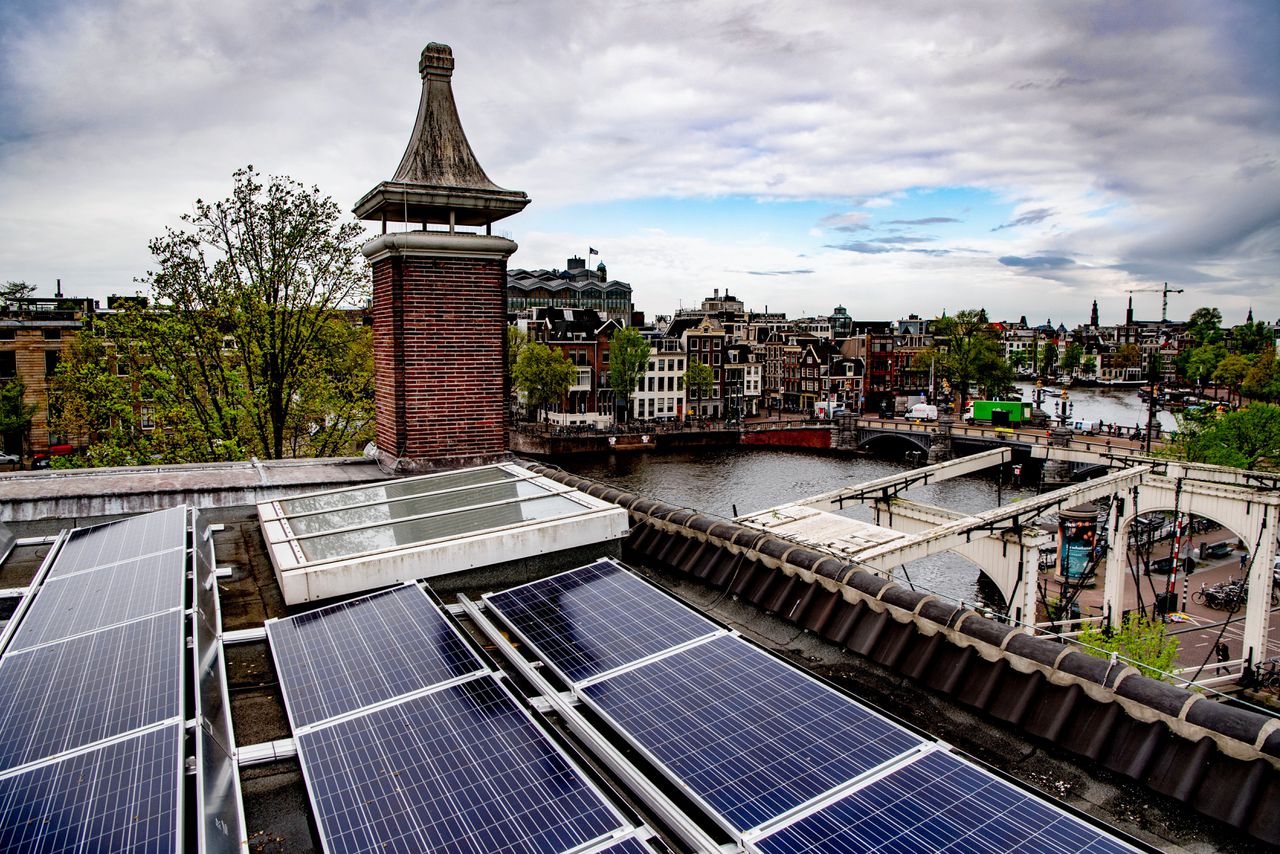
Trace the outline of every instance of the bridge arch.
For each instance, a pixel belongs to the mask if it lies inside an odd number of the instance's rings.
[[[907,432],[876,432],[868,434],[864,432],[859,439],[858,450],[871,451],[874,445],[877,450],[894,446],[908,446],[905,450],[917,450],[927,454],[930,450],[930,443],[926,440]]]
[[[1209,519],[1219,524],[1247,546],[1252,559],[1247,579],[1250,593],[1245,609],[1243,658],[1255,663],[1265,658],[1273,561],[1276,551],[1276,532],[1280,519],[1280,501],[1275,496],[1241,490],[1232,485],[1168,476],[1147,477],[1126,496],[1114,529],[1113,548],[1108,552],[1104,588],[1104,615],[1112,626],[1118,625],[1122,615],[1130,531],[1137,516],[1160,511],[1175,512]]]

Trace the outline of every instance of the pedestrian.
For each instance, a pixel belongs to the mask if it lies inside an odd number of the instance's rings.
[[[1247,553],[1242,553],[1239,558],[1239,567],[1242,572],[1246,569],[1248,562],[1248,557]]]
[[[1230,660],[1230,651],[1226,642],[1219,642],[1216,647],[1216,655],[1218,663],[1224,663]]]

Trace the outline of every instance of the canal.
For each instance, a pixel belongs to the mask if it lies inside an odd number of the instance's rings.
[[[733,448],[659,454],[639,453],[565,457],[557,462],[567,470],[652,498],[727,519],[911,469],[907,462],[878,458],[777,450]],[[979,582],[979,569],[959,554],[944,553],[907,564],[905,575],[915,587],[959,601],[1001,605],[991,585]],[[960,511],[974,513],[1033,496],[1036,491],[1006,482],[998,489],[994,472],[981,476],[964,477],[912,489],[905,495],[912,500]],[[1073,417],[1123,425],[1145,424],[1147,408],[1134,389],[1071,389]],[[854,507],[842,512],[852,517],[871,522],[872,514],[868,507]],[[1162,429],[1176,429],[1176,422],[1169,412],[1159,412]],[[1030,401],[1034,387],[1022,386],[1019,390]],[[1051,409],[1053,389],[1046,389],[1046,409]],[[1043,521],[1053,523],[1057,517],[1046,517]]]
[[[867,457],[840,456],[792,451],[734,448],[670,454],[616,454],[599,457],[576,457],[559,461],[565,469],[635,493],[724,518],[741,515],[911,469],[906,463]],[[992,603],[992,587],[980,583],[977,567],[957,554],[945,553],[907,564],[906,575],[914,586],[960,601]],[[966,512],[977,512],[997,506],[998,498],[1004,503],[1035,495],[1034,491],[1006,484],[998,491],[995,476],[959,478],[913,489],[906,494],[910,499]],[[857,506],[842,512],[856,519],[872,521],[871,509]]]

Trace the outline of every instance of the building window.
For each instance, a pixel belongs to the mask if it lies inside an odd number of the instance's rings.
[[[155,430],[154,407],[145,405],[140,407],[140,427],[144,430]]]
[[[0,378],[12,378],[17,376],[16,355],[16,351],[0,351]]]
[[[116,375],[119,376],[124,377],[129,375],[129,367],[126,361],[120,358],[117,358],[116,363]]]
[[[16,330],[11,328],[7,328],[5,329],[0,329],[0,341],[11,341],[16,340]]]
[[[45,328],[43,331],[43,336],[44,340],[54,341],[61,340],[62,334],[62,330],[59,328]]]
[[[57,351],[45,351],[45,377],[53,377],[55,374],[60,361],[60,353]]]

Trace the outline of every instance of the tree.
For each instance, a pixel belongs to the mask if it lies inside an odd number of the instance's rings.
[[[958,405],[962,407],[967,404],[971,386],[982,380],[986,385],[988,394],[996,383],[1011,384],[1012,374],[1001,355],[999,342],[994,331],[986,321],[983,310],[965,309],[952,316],[944,316],[933,321],[931,326],[935,341],[935,348],[921,353],[920,359],[926,365],[932,362],[959,395]]]
[[[182,216],[187,229],[169,231],[149,244],[158,268],[145,277],[158,309],[126,311],[127,340],[136,341],[183,402],[190,434],[210,458],[224,458],[231,451],[278,459],[309,442],[299,440],[298,430],[310,431],[320,418],[354,436],[363,426],[350,414],[372,398],[371,371],[359,373],[370,381],[354,389],[348,379],[348,354],[332,350],[345,320],[337,309],[366,302],[370,280],[359,251],[362,231],[356,222],[343,222],[340,209],[331,199],[286,177],[271,177],[265,185],[251,166],[234,172],[232,195],[212,204],[197,199],[194,213]],[[339,411],[322,413],[319,409],[336,403]]]
[[[1225,347],[1219,343],[1207,343],[1193,349],[1188,357],[1184,371],[1184,376],[1190,381],[1198,384],[1202,389],[1207,381],[1211,381],[1221,361],[1226,355]]]
[[[621,406],[615,409],[615,419],[619,410],[630,413],[629,401],[639,382],[646,372],[651,348],[640,333],[632,327],[623,327],[615,331],[609,340],[609,355],[610,363],[608,373],[610,387],[621,402]]]
[[[1192,312],[1188,321],[1187,333],[1197,347],[1220,341],[1222,337],[1221,325],[1222,319],[1221,311],[1215,307],[1201,307]]]
[[[1083,355],[1083,348],[1080,344],[1072,342],[1065,349],[1060,364],[1060,368],[1070,375],[1080,367]]]
[[[712,368],[703,362],[690,357],[684,377],[684,384],[691,400],[705,399],[709,397],[714,384],[714,376]],[[697,408],[702,411],[701,404]]]
[[[1137,345],[1131,343],[1127,343],[1120,346],[1117,350],[1115,356],[1115,363],[1118,367],[1126,369],[1138,367],[1141,362],[1141,352]]]
[[[0,287],[0,304],[7,304],[13,301],[28,298],[36,289],[34,285],[29,285],[24,281],[14,281],[10,280]]]
[[[1083,358],[1080,369],[1083,376],[1090,377],[1096,375],[1097,367],[1097,358],[1093,355],[1088,355]]]
[[[1251,365],[1249,360],[1238,354],[1232,353],[1226,355],[1217,365],[1212,378],[1214,383],[1226,387],[1229,393],[1234,392],[1239,394],[1241,384],[1247,375]]]
[[[121,350],[110,348],[98,333],[109,326],[110,320],[95,329],[82,330],[65,348],[49,388],[50,409],[53,413],[50,429],[65,436],[82,438],[89,443],[84,455],[73,460],[58,460],[69,467],[135,465],[151,462],[150,438],[141,430],[141,387],[135,385],[138,365],[126,346]]]
[[[561,350],[552,348],[542,342],[532,341],[527,343],[520,349],[513,372],[513,385],[523,394],[528,405],[535,415],[540,411],[545,412],[547,405],[561,401],[577,378],[577,369],[565,356]]]
[[[1252,470],[1263,468],[1275,468],[1280,462],[1280,406],[1256,402],[1241,410],[1223,413],[1190,414],[1184,413],[1179,422],[1179,431],[1164,454],[1185,461],[1228,466]]]
[[[12,436],[16,439],[16,443],[19,447],[20,455],[25,454],[36,406],[24,402],[25,387],[21,379],[13,378],[0,385],[0,438]]]
[[[1166,634],[1164,623],[1150,622],[1139,613],[1130,612],[1116,631],[1108,631],[1091,624],[1084,625],[1078,638],[1082,650],[1095,657],[1108,658],[1114,653],[1136,666],[1141,673],[1156,679],[1163,679],[1177,659],[1179,640]]]
[[[1058,352],[1056,344],[1051,341],[1045,344],[1042,351],[1042,366],[1041,374],[1045,376],[1056,375],[1056,365],[1058,358]]]
[[[1237,326],[1232,329],[1230,335],[1230,348],[1231,352],[1243,355],[1252,355],[1260,353],[1265,349],[1274,348],[1273,334],[1266,324],[1258,321]]]
[[[1260,401],[1280,401],[1280,368],[1277,364],[1275,349],[1268,349],[1260,353],[1246,375],[1240,388],[1243,394]]]

